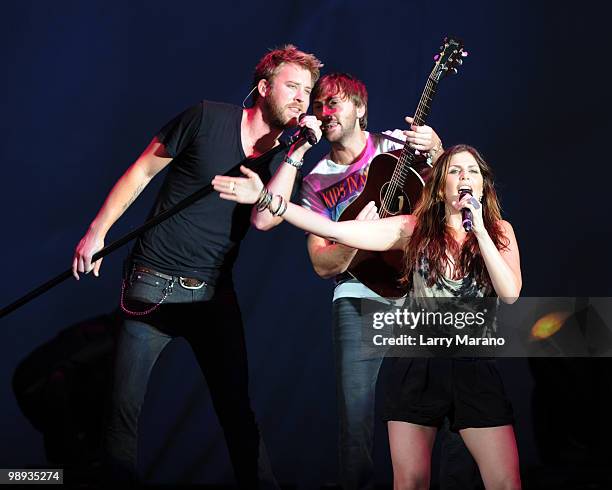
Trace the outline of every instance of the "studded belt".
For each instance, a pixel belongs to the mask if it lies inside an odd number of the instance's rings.
[[[153,275],[160,278],[171,281],[177,282],[183,287],[187,289],[199,289],[207,285],[205,281],[195,278],[168,275],[149,268],[144,266],[139,265],[135,265],[133,269],[136,272],[141,272]]]

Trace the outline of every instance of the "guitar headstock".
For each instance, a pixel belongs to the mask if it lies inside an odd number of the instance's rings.
[[[443,46],[440,46],[440,53],[434,56],[435,64],[430,75],[431,79],[437,82],[444,76],[448,74],[456,74],[458,71],[458,67],[462,65],[464,59],[468,54],[463,48],[463,42],[457,39],[450,37],[445,37]]]

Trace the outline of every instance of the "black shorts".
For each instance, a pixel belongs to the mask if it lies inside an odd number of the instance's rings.
[[[449,418],[451,430],[455,432],[467,428],[478,428],[508,425],[514,423],[512,407],[505,394],[503,384],[494,360],[471,359],[417,358],[386,358],[383,376],[385,399],[383,417],[384,421],[401,421],[440,428],[445,416]]]

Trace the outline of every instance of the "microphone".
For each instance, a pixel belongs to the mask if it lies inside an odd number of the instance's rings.
[[[311,128],[305,126],[301,128],[300,132],[300,136],[305,138],[308,142],[310,144],[314,146],[317,142],[318,141],[315,133]],[[308,114],[304,113],[301,113],[298,118],[298,122],[299,120],[301,122],[303,118]]]
[[[461,209],[462,220],[462,224],[466,232],[470,232],[472,229],[472,213],[470,209],[465,207]],[[459,199],[460,201],[467,194],[472,195],[471,190],[464,189],[460,190]]]

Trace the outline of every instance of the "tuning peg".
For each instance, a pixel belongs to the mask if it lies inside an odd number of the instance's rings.
[[[440,57],[439,53],[438,55],[437,53],[435,56],[434,54],[433,60],[437,62]]]
[[[458,62],[457,63],[460,65],[462,65],[463,61],[464,60],[460,59],[456,61]]]
[[[468,56],[468,52],[466,51],[462,51],[462,57],[466,57]]]
[[[451,69],[452,74],[457,74],[458,72],[457,68],[454,67],[452,68]]]

